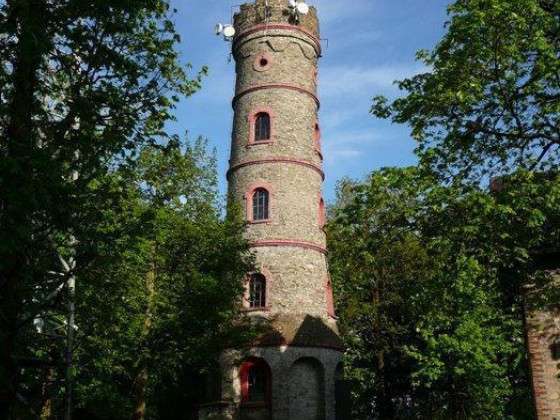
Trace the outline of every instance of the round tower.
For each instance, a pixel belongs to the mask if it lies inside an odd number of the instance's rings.
[[[341,344],[337,330],[326,256],[325,211],[322,195],[323,173],[317,89],[318,62],[321,52],[317,14],[312,6],[306,14],[295,13],[287,0],[258,0],[241,6],[234,18],[235,36],[232,41],[232,52],[236,62],[236,92],[233,100],[234,116],[230,167],[228,173],[230,199],[242,207],[248,223],[246,234],[256,255],[257,272],[248,274],[243,305],[249,315],[268,324],[269,332],[260,337],[251,349],[225,352],[221,365],[223,374],[221,418],[297,420],[335,420],[335,382],[341,368]]]

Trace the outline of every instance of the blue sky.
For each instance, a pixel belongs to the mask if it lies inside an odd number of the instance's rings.
[[[344,177],[362,178],[374,169],[390,166],[404,166],[415,163],[414,143],[410,138],[408,128],[377,119],[369,114],[372,97],[378,93],[393,97],[399,93],[392,82],[422,70],[422,66],[415,61],[415,52],[420,49],[431,49],[443,34],[448,0],[306,0],[318,8],[321,21],[321,37],[328,39],[328,47],[324,40],[324,55],[320,62],[319,81],[319,93],[322,104],[320,113],[326,180],[324,190],[327,201],[333,201],[336,181]],[[221,192],[226,190],[225,174],[229,157],[232,117],[231,99],[234,91],[234,62],[228,62],[230,45],[214,35],[213,28],[217,22],[230,23],[232,8],[244,0],[173,0],[172,4],[179,10],[175,20],[183,39],[180,47],[183,61],[191,63],[194,71],[204,65],[209,66],[209,76],[204,79],[202,90],[182,102],[176,111],[178,121],[172,125],[172,130],[182,133],[188,131],[191,138],[202,136],[208,138],[210,146],[217,149]]]

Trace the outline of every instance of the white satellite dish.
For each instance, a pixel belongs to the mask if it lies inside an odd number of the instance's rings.
[[[298,2],[296,7],[299,14],[306,15],[309,13],[309,7],[306,3],[302,2]]]
[[[218,35],[222,34],[224,29],[224,25],[220,23],[217,23],[215,27],[215,31],[216,35]]]
[[[289,0],[288,3],[290,8],[296,8],[297,4],[296,0]]]
[[[234,37],[236,32],[234,27],[232,26],[234,25],[225,25],[223,29],[223,33],[226,38],[232,38]]]

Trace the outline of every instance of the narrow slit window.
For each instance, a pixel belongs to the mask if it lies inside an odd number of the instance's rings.
[[[253,221],[259,221],[268,220],[269,216],[269,192],[264,189],[257,189],[253,195]]]
[[[249,308],[262,308],[266,306],[266,281],[265,277],[261,274],[253,274],[250,279],[249,286]]]
[[[271,123],[270,114],[263,112],[256,114],[255,123],[255,142],[265,141],[270,140],[271,134]]]
[[[327,281],[326,289],[327,311],[328,315],[332,317],[336,316],[335,312],[335,308],[334,301],[332,284],[330,280]]]
[[[325,227],[326,223],[326,212],[324,200],[321,198],[319,202],[319,216],[318,214],[319,222],[319,226],[322,230]]]
[[[321,132],[320,127],[318,123],[316,123],[314,127],[314,137],[313,135],[315,147],[319,152],[321,148]]]

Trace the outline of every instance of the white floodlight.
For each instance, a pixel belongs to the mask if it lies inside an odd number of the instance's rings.
[[[44,328],[45,324],[44,320],[41,318],[35,318],[33,322],[34,325],[38,333],[42,333]]]
[[[232,38],[234,37],[236,32],[234,26],[232,25],[225,25],[223,29],[223,33],[226,38]]]
[[[306,15],[309,13],[309,7],[306,3],[302,2],[298,2],[296,7],[299,14]]]
[[[223,33],[224,29],[224,25],[220,23],[217,23],[215,27],[215,32],[218,36]]]

